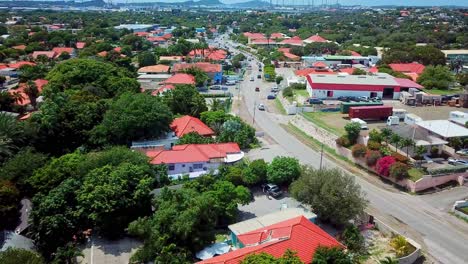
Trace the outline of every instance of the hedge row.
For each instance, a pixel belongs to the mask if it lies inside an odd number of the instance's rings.
[[[468,169],[468,165],[460,165],[456,166],[450,167],[435,169],[427,169],[427,172],[431,175],[446,174],[455,173],[459,173],[466,172]]]

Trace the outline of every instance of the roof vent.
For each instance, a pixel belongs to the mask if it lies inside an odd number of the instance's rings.
[[[325,75],[317,75],[317,77],[325,77]]]
[[[339,75],[336,77],[341,78],[345,78],[347,76],[343,75]]]

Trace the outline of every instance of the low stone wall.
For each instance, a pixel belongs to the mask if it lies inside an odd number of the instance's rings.
[[[463,218],[468,220],[468,214],[465,213],[457,209],[459,208],[463,208],[468,207],[468,201],[463,202],[461,201],[457,201],[453,207],[452,210],[453,213]]]
[[[413,252],[409,255],[398,259],[399,263],[402,264],[411,264],[415,262],[421,255],[421,247],[418,243],[411,239],[407,237],[404,238],[415,248],[415,251]],[[375,224],[376,228],[384,234],[388,236],[401,235],[401,234],[392,228],[388,226],[379,220],[378,219],[374,219]]]
[[[321,128],[317,126],[313,123],[304,118],[302,115],[297,115],[292,118],[290,122],[295,126],[308,135],[323,143],[332,148],[336,148],[336,140],[338,137]]]
[[[415,182],[411,181],[412,180],[407,180],[407,187],[410,191],[415,192],[421,191],[427,189],[441,185],[451,181],[457,181],[461,186],[464,182],[464,177],[468,176],[468,173],[455,173],[457,174],[441,175],[426,175],[422,177],[422,178]]]

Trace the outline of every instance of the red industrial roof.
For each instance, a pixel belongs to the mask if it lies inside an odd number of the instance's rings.
[[[8,67],[12,68],[17,69],[25,65],[35,66],[36,64],[34,62],[24,61],[20,61],[12,64],[9,64]]]
[[[200,119],[186,115],[178,118],[174,119],[170,126],[171,128],[179,138],[189,133],[194,132],[202,136],[210,136],[214,135],[214,131],[200,120]]]
[[[197,63],[182,63],[174,64],[173,68],[171,69],[175,72],[180,72],[180,71],[194,67],[198,68],[207,73],[212,73],[221,72],[222,70],[221,64],[214,64],[207,62],[199,62]]]
[[[181,73],[177,73],[163,82],[166,84],[195,84],[195,77],[189,74]]]
[[[247,256],[251,254],[266,253],[273,255],[275,257],[280,257],[289,249],[296,252],[301,261],[305,263],[311,263],[315,252],[319,246],[330,247],[344,247],[338,241],[303,216],[299,216],[267,227],[258,229],[238,236],[238,238],[246,247],[209,259],[197,263],[200,264],[238,264]]]
[[[237,143],[221,143],[219,144],[199,144],[177,145],[172,148],[172,150],[148,150],[144,153],[150,158],[150,164],[165,164],[186,163],[203,162],[207,162],[211,159],[220,158],[226,158],[228,154],[232,154],[241,152],[241,151]]]
[[[29,97],[25,92],[24,90],[26,87],[26,83],[20,83],[17,89],[11,89],[7,91],[11,94],[16,93],[17,93],[21,94],[23,99],[23,100],[16,102],[17,105],[28,105],[31,103]],[[43,86],[47,84],[48,82],[47,80],[43,79],[38,79],[34,81],[38,89],[39,93],[41,93],[43,89]]]
[[[333,70],[328,69],[322,70],[318,70],[314,68],[305,68],[307,69],[297,70],[295,71],[295,75],[300,76],[306,76],[310,74],[336,74],[338,73],[331,71]]]
[[[415,73],[420,74],[424,71],[425,67],[425,66],[416,62],[412,62],[414,63],[395,63],[389,64],[392,70],[399,72],[408,73]]]
[[[314,35],[306,39],[307,42],[326,42],[328,41],[324,38],[318,35]]]

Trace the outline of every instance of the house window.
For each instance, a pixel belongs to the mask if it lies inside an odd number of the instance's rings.
[[[171,171],[175,170],[175,165],[174,164],[170,164],[169,166],[168,164],[168,170]]]
[[[194,164],[193,167],[195,169],[199,169],[203,168],[203,164]]]
[[[185,164],[182,164],[182,167],[185,168]]]

